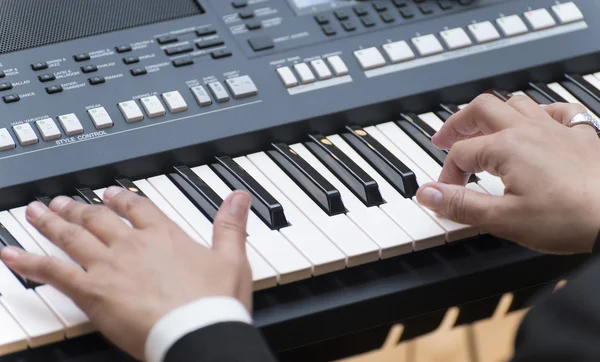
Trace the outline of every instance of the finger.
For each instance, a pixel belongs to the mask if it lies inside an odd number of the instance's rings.
[[[121,216],[130,221],[135,228],[142,229],[173,223],[170,219],[147,198],[143,197],[119,187],[110,187],[104,192],[105,204]]]
[[[214,220],[213,245],[213,249],[219,252],[232,256],[245,258],[246,226],[251,200],[250,195],[244,192],[236,191],[231,194],[222,204]]]
[[[580,104],[572,103],[567,103],[557,102],[543,107],[544,110],[551,118],[564,125],[567,125],[572,118],[578,114],[581,113],[587,112],[586,108]]]
[[[517,95],[511,97],[506,103],[518,111],[524,116],[531,119],[536,120],[546,121],[551,119],[546,111],[537,103],[527,96],[521,95]]]
[[[130,227],[114,212],[104,205],[91,205],[77,202],[67,197],[57,197],[50,204],[50,209],[55,212],[65,220],[71,223],[81,226],[107,245],[110,245],[118,240],[122,240],[130,235],[131,231]]]
[[[81,226],[68,222],[39,202],[33,202],[28,207],[26,211],[26,215],[28,222],[38,230],[51,241],[64,251],[75,261],[85,268],[95,260],[104,258],[107,250],[104,244],[88,231]]]
[[[517,110],[506,104],[495,96],[488,94],[481,94],[466,107],[449,118],[439,132],[436,133],[432,139],[433,143],[439,148],[444,149],[450,149],[454,143],[467,138],[479,132],[486,134],[491,134],[523,122],[523,117]]]
[[[509,145],[501,144],[496,135],[487,135],[482,137],[473,138],[455,143],[447,155],[442,171],[438,180],[441,183],[460,185],[465,185],[471,174],[486,171],[497,176],[501,176],[500,167],[505,162],[506,148]]]
[[[437,183],[427,184],[420,188],[417,193],[417,199],[420,204],[430,209],[440,215],[453,221],[463,224],[471,225],[479,228],[486,229],[500,220],[510,209],[514,202],[514,196],[510,195],[500,196],[493,196],[474,191],[462,186]]]
[[[12,270],[16,273],[39,283],[52,285],[65,294],[72,297],[77,296],[82,288],[86,274],[84,270],[72,264],[54,257],[44,256],[29,253],[19,248],[11,247],[7,247],[1,250],[0,256],[3,262]]]

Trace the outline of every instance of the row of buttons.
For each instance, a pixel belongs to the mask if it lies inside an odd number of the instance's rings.
[[[424,57],[442,53],[445,49],[433,33],[413,38],[411,42],[418,52],[420,56]],[[416,55],[405,40],[383,45],[382,48],[392,63],[396,63],[414,59]],[[440,36],[449,50],[454,50],[471,46],[473,43],[463,28],[455,28],[440,32]],[[369,70],[386,65],[386,61],[377,48],[374,47],[353,52],[363,70]],[[485,43],[500,39],[500,34],[490,21],[468,25],[469,32],[478,43]],[[528,28],[518,15],[512,15],[497,19],[496,22],[505,36],[510,37],[523,34],[529,32]],[[547,29],[556,25],[555,20],[547,10],[542,8],[524,13],[525,18],[532,29],[537,30]],[[552,10],[562,24],[570,23],[583,20],[583,14],[573,2],[553,5]]]
[[[187,104],[178,90],[161,94],[162,101],[155,95],[141,98],[139,102],[149,118],[154,118],[166,115],[166,111],[163,102],[167,105],[169,112],[174,113],[185,112],[188,108]],[[258,91],[250,76],[241,76],[225,80],[225,84],[235,99],[240,99],[256,95]],[[44,141],[52,141],[62,138],[61,131],[52,118],[46,118],[35,122],[36,127]],[[144,120],[144,114],[136,101],[130,100],[117,104],[120,111],[128,124]],[[83,126],[75,114],[69,114],[56,117],[64,133],[68,136],[75,136],[84,132]],[[30,123],[24,123],[12,127],[18,141],[21,146],[37,144],[39,139]],[[103,107],[97,107],[86,111],[97,130],[113,127],[114,123],[107,110]],[[220,103],[229,101],[229,94],[219,81],[208,84],[211,93],[216,102]],[[202,107],[211,105],[212,101],[210,96],[202,85],[190,88],[198,104]],[[7,128],[1,128],[0,133],[0,151],[16,148],[14,140]]]
[[[315,82],[316,78],[309,66],[305,63],[297,63],[293,67],[303,84],[307,84]],[[276,69],[279,76],[286,88],[291,88],[299,85],[298,80],[292,71],[289,67],[281,67]],[[310,64],[320,80],[330,79],[332,76],[332,72],[325,62],[321,59],[310,61]],[[332,56],[327,58],[327,62],[334,72],[336,76],[346,76],[349,72],[347,66],[339,56]]]

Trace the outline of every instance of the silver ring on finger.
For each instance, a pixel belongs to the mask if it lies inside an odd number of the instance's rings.
[[[567,124],[568,127],[572,127],[580,125],[587,125],[591,126],[595,129],[597,134],[600,134],[600,121],[597,117],[592,114],[588,112],[583,112],[574,116]]]

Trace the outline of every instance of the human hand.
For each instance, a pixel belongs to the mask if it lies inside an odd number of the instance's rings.
[[[567,253],[590,252],[600,227],[600,158],[600,143],[593,127],[582,124],[571,128],[565,126],[572,117],[587,110],[581,105],[559,103],[542,107],[526,96],[515,96],[505,103],[493,96],[485,94],[478,97],[465,108],[451,117],[432,140],[437,147],[450,150],[438,182],[422,186],[417,194],[418,201],[443,216],[458,222],[475,226],[497,236],[508,239],[535,250],[552,253]],[[504,196],[485,195],[465,188],[469,174],[486,171],[501,178],[506,187]]]
[[[83,204],[66,197],[59,197],[53,200],[49,209],[37,201],[28,206],[26,215],[29,222],[83,267],[50,257],[31,254],[17,248],[4,248],[0,255],[5,264],[16,272],[38,282],[52,285],[71,298],[88,316],[97,329],[119,347],[138,359],[143,359],[145,341],[151,329],[158,320],[169,312],[200,297],[213,296],[229,296],[239,299],[250,312],[252,307],[252,276],[245,252],[246,224],[251,196],[242,192],[233,192],[223,203],[215,219],[212,250],[200,245],[190,238],[149,200],[117,187],[111,187],[105,193],[105,206]],[[129,227],[119,216],[128,219],[133,227]]]

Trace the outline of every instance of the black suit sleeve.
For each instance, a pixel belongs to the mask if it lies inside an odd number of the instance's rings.
[[[277,362],[258,330],[254,327],[245,323],[233,322],[226,322],[213,325],[192,332],[177,341],[167,352],[164,362],[261,362]]]
[[[555,362],[576,361],[580,362],[593,361],[600,361],[600,255],[594,255],[586,264],[569,278],[566,286],[532,308],[525,318],[519,329],[515,343],[515,354],[512,362],[531,362],[536,361]],[[595,251],[600,245],[597,241]]]

